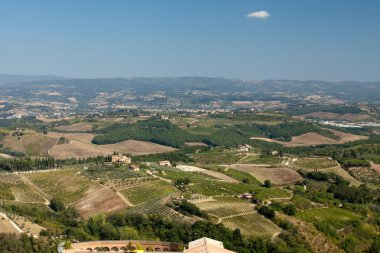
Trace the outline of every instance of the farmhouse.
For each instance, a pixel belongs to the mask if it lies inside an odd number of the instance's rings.
[[[242,193],[244,194],[240,194],[238,197],[242,199],[251,200],[253,198],[253,194],[249,193]]]
[[[246,152],[250,150],[251,148],[252,150],[252,146],[247,144],[242,144],[244,145],[240,145],[238,146],[238,150],[244,152],[245,151]]]
[[[123,155],[112,155],[111,159],[111,163],[113,164],[116,163],[127,164],[127,165],[131,164],[131,158]]]
[[[164,166],[171,166],[171,162],[166,160],[162,160],[164,161],[159,161],[159,165]]]

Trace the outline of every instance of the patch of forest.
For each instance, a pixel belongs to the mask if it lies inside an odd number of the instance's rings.
[[[187,132],[184,130],[166,120],[161,120],[156,117],[152,117],[152,118],[132,124],[116,124],[103,129],[99,131],[100,134],[93,139],[93,143],[99,145],[106,144],[110,144],[132,139],[133,140],[137,140],[153,142],[159,144],[179,148],[183,147],[185,142],[193,142],[202,141],[201,137]]]
[[[254,136],[261,137],[265,137],[282,141],[291,141],[292,136],[298,136],[310,132],[314,132],[335,139],[340,138],[327,130],[321,128],[314,124],[301,121],[286,121],[280,124],[272,125],[249,123],[249,121],[245,124],[238,124],[231,126],[219,126],[218,130],[207,136],[192,134],[178,127],[167,120],[161,120],[155,116],[149,119],[132,124],[116,124],[99,131],[99,135],[93,139],[93,144],[111,144],[131,139],[135,140],[148,141],[177,148],[183,148],[185,142],[195,142],[200,141],[213,146],[217,146],[236,147],[237,145],[251,142],[250,138]]]

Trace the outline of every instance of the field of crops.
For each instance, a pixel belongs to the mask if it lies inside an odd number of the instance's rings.
[[[294,162],[293,165],[295,168],[303,170],[307,172],[310,171],[315,171],[321,169],[325,169],[334,167],[338,166],[337,162],[334,160],[326,158],[300,158]]]
[[[241,200],[237,198],[225,197],[216,197],[215,201],[211,201],[199,203],[195,203],[201,210],[205,211],[209,214],[219,219],[219,221],[227,227],[233,230],[239,228],[244,235],[251,236],[271,236],[275,233],[281,230],[273,223],[271,221],[260,215],[255,211],[253,205],[246,201]]]
[[[232,164],[236,163],[247,155],[244,154],[230,151],[218,149],[204,153],[198,154],[193,155],[193,158],[197,164]]]
[[[121,192],[132,204],[137,205],[149,200],[155,199],[157,198],[166,196],[177,191],[171,184],[165,181],[161,180],[156,180],[154,181],[150,181],[121,191]]]
[[[282,159],[277,157],[271,156],[262,157],[253,155],[249,155],[249,156],[240,160],[239,163],[248,164],[258,164],[275,165],[279,165],[284,160]]]
[[[260,200],[264,200],[269,198],[289,198],[291,195],[292,194],[288,191],[284,189],[280,188],[272,188],[258,187],[260,188],[256,188],[254,192],[256,193],[256,198]]]
[[[349,170],[350,174],[355,178],[361,181],[361,182],[378,184],[379,182],[380,184],[380,179],[376,172],[371,168],[369,167],[350,167]]]
[[[0,196],[2,196],[2,199],[16,199],[14,200],[25,202],[39,202],[43,203],[44,199],[35,191],[28,185],[23,182],[18,175],[10,174],[5,174],[0,176],[0,183],[4,189],[3,188],[2,193]],[[4,194],[7,194],[7,198],[6,197]]]
[[[253,212],[254,210],[254,206],[247,201],[244,201],[237,198],[229,197],[218,197],[213,201],[198,203],[196,204],[200,209],[205,211],[210,214],[212,214],[220,218],[237,214]]]
[[[347,210],[339,208],[323,208],[319,209],[311,209],[301,212],[297,213],[297,218],[315,224],[319,224],[331,226],[337,230],[344,228],[347,225],[352,224],[353,221],[361,219],[362,218],[357,214]]]
[[[158,180],[157,178],[152,177],[148,176],[150,177],[137,177],[125,179],[114,179],[106,181],[104,185],[106,186],[110,186],[119,190],[123,190],[127,188],[129,188],[150,182],[154,182]]]
[[[345,170],[341,168],[337,162],[331,159],[325,158],[301,158],[296,161],[291,165],[294,169],[301,170],[306,171],[304,172],[317,171],[327,173],[333,173],[342,177],[353,185],[358,186],[361,184],[357,179],[353,177]]]
[[[257,213],[253,213],[245,215],[235,216],[228,218],[223,218],[222,223],[227,227],[233,230],[239,228],[243,235],[254,236],[271,237],[273,234],[281,231],[281,229],[268,219]]]
[[[61,200],[66,204],[69,204],[78,200],[96,190],[101,188],[101,186],[91,181],[87,178],[80,175],[80,169],[65,169],[63,170],[58,170],[46,172],[29,174],[25,175],[29,180],[39,188],[46,194],[51,198],[55,197]]]
[[[205,175],[192,173],[171,169],[164,169],[164,175],[160,176],[173,180],[186,177],[191,180],[191,184],[188,186],[188,190],[194,193],[198,193],[207,196],[221,196],[219,195],[235,196],[242,193],[251,191],[257,194],[258,198],[262,199],[267,198],[280,198],[289,196],[288,192],[280,188],[265,188],[258,184],[256,179],[245,172],[242,172],[231,169],[228,169],[222,172],[230,176],[235,178],[238,180],[244,178],[248,174],[249,184],[239,183],[240,184],[235,184],[219,181]]]
[[[139,214],[156,215],[163,218],[169,219],[173,221],[184,223],[191,223],[195,222],[198,218],[190,218],[192,217],[185,216],[169,207],[165,205],[169,198],[165,197],[166,198],[158,198],[147,201],[141,204],[134,207],[129,208],[126,212],[134,214]]]
[[[1,182],[0,185],[0,199],[7,200],[14,200],[15,198],[9,185],[5,183]]]
[[[134,172],[124,166],[104,168],[104,166],[100,165],[90,165],[89,168],[82,172],[82,174],[92,179],[109,180],[117,179],[120,180],[126,180],[139,177],[146,176],[146,174],[142,172]]]

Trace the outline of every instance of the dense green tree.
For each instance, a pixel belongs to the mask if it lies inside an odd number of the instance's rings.
[[[297,209],[295,205],[293,204],[287,204],[289,205],[285,205],[285,207],[283,209],[284,213],[290,216],[295,216],[295,215],[297,211]]]
[[[264,187],[269,188],[271,188],[271,181],[269,180],[265,180],[264,183]]]
[[[261,206],[258,210],[258,214],[259,212],[262,216],[263,215],[269,219],[273,219],[275,216],[275,212],[271,207],[267,206]]]
[[[50,204],[51,205],[49,205],[51,209],[57,212],[65,210],[65,206],[63,202],[61,200],[54,198],[52,200],[51,198]]]

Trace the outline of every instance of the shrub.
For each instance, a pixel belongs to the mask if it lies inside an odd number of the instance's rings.
[[[275,212],[271,207],[267,206],[262,206],[258,209],[258,213],[259,213],[269,219],[273,219],[275,216]]]
[[[269,180],[265,180],[264,183],[264,187],[269,188],[271,187],[271,181]]]
[[[284,213],[290,216],[295,216],[295,215],[297,211],[297,209],[295,205],[293,204],[290,204],[286,205],[283,209]]]
[[[50,205],[49,205],[51,209],[57,212],[65,210],[65,206],[62,201],[59,200],[55,198],[54,198],[50,201]]]

